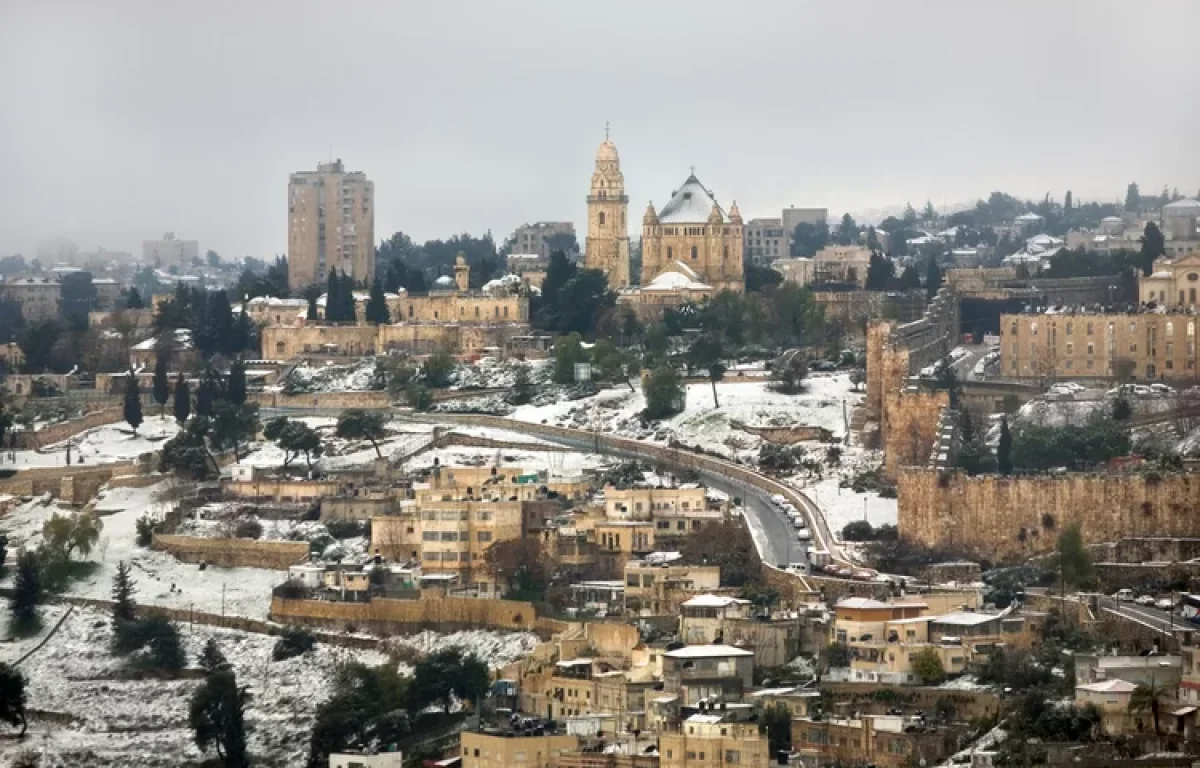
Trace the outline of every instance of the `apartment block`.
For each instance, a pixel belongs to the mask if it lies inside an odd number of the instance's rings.
[[[1044,313],[1001,316],[1001,373],[1007,377],[1044,379],[1053,378],[1128,376],[1136,380],[1191,379],[1196,377],[1197,335],[1200,316],[1188,310],[1169,313],[1155,312],[1118,313]]]
[[[164,269],[174,266],[179,267],[190,267],[199,261],[200,256],[198,240],[179,240],[173,232],[167,232],[160,238],[156,240],[144,240],[142,246],[142,264]]]
[[[750,768],[766,768],[770,763],[769,743],[766,734],[759,734],[757,724],[724,722],[720,715],[697,714],[683,721],[678,728],[661,734],[659,748],[660,768],[724,768],[731,766]]]
[[[358,283],[367,286],[373,281],[375,266],[374,209],[374,184],[361,172],[347,172],[339,159],[333,162],[318,164],[317,170],[293,173],[289,181],[288,200],[289,286],[294,292],[314,283],[325,281],[330,270],[337,270],[350,276]]]
[[[568,238],[574,238],[576,234],[574,224],[570,222],[538,222],[524,225],[515,230],[510,238],[512,254],[520,254],[535,255],[541,259],[548,260],[553,251],[559,249],[566,250],[562,247]]]

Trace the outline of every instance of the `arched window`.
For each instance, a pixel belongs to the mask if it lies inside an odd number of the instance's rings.
[[[1173,322],[1168,321],[1165,325],[1165,334],[1167,338],[1173,337],[1173,333],[1174,329]]]
[[[1073,322],[1067,321],[1065,329],[1066,335],[1073,335]]]
[[[667,253],[666,255],[668,260],[672,259],[673,255],[672,247],[668,246],[667,249]]]
[[[601,226],[605,224],[605,212],[601,211],[598,215],[598,222]]]
[[[1196,288],[1189,288],[1189,303],[1193,305],[1197,303],[1197,292]]]
[[[408,309],[407,314],[410,319],[413,317],[413,307],[410,303],[410,305],[408,305]]]
[[[697,260],[698,256],[698,250],[697,246],[692,245],[690,251],[690,255],[692,260]]]

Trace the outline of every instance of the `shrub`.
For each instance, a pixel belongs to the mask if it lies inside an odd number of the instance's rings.
[[[307,599],[311,597],[312,591],[310,588],[297,579],[288,579],[274,589],[274,595],[283,599]]]
[[[263,532],[263,525],[256,519],[245,519],[238,523],[235,530],[235,535],[237,538],[260,539]]]
[[[301,655],[312,649],[316,642],[315,638],[308,630],[298,627],[286,627],[282,632],[273,650],[272,656],[275,661],[281,661]]]
[[[136,520],[136,542],[139,547],[150,547],[153,542],[153,537],[155,530],[155,523],[152,517],[148,514],[144,514]]]
[[[849,522],[842,530],[842,539],[845,541],[865,541],[874,540],[876,537],[874,529],[867,520]]]
[[[337,519],[326,522],[326,528],[330,536],[338,540],[369,535],[369,525],[368,521],[348,519]]]

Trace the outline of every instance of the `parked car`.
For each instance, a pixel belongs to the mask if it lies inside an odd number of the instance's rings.
[[[786,503],[786,499],[783,495],[779,494],[775,494],[770,497],[772,502],[777,506],[782,507]]]
[[[1135,603],[1139,605],[1146,606],[1153,606],[1155,603],[1155,598],[1150,595],[1141,595],[1136,598]]]
[[[1160,598],[1154,602],[1154,607],[1160,610],[1167,611],[1172,611],[1175,606],[1173,598]]]
[[[811,535],[807,529],[802,528],[797,531],[796,535],[798,541],[806,542],[811,540]]]
[[[1112,598],[1122,602],[1130,602],[1134,600],[1135,596],[1132,590],[1127,588],[1119,590],[1112,595]]]
[[[810,371],[826,372],[835,371],[837,367],[836,363],[825,360],[817,360],[810,363]]]

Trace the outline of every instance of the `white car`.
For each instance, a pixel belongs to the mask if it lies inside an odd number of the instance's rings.
[[[786,499],[783,495],[779,494],[775,494],[770,497],[770,500],[777,506],[782,507],[786,503]]]
[[[1124,588],[1119,590],[1112,595],[1112,598],[1122,602],[1130,602],[1134,600],[1135,596],[1132,590],[1127,588]]]
[[[811,535],[807,529],[802,528],[797,531],[796,537],[798,541],[806,542],[811,540]]]
[[[1136,598],[1135,603],[1139,605],[1146,606],[1153,606],[1155,603],[1155,598],[1150,595],[1141,595]]]
[[[1173,610],[1174,606],[1174,601],[1170,598],[1160,598],[1154,602],[1154,607],[1160,610],[1167,611]]]

